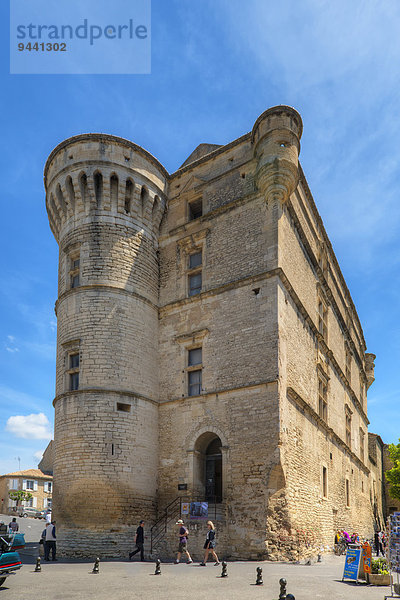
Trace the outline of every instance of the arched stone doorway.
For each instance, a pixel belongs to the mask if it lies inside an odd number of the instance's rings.
[[[195,450],[194,457],[195,461],[193,473],[194,477],[194,489],[196,493],[210,503],[221,503],[223,499],[223,474],[222,453],[221,449],[222,445],[221,439],[214,433],[210,432],[206,432],[199,437],[195,445]]]

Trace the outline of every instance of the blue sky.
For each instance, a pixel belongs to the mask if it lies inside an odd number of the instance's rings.
[[[48,227],[42,178],[44,162],[54,146],[63,139],[83,132],[106,132],[131,139],[154,154],[172,173],[200,142],[224,144],[250,130],[258,115],[271,105],[288,104],[300,111],[304,124],[300,160],[362,322],[368,350],[376,354],[376,381],[368,393],[369,427],[387,442],[396,442],[400,435],[397,370],[400,359],[399,313],[400,131],[400,3],[396,0],[376,1],[274,0],[198,0],[152,0],[152,70],[150,75],[101,76],[71,75],[9,75],[8,8],[2,2],[1,71],[1,195],[3,215],[0,350],[0,474],[18,469],[34,466],[49,439],[53,425],[56,322],[53,306],[57,296],[58,247]]]

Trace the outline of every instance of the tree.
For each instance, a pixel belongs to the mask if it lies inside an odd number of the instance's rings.
[[[9,494],[10,499],[18,501],[17,502],[17,508],[21,502],[24,501],[30,500],[34,496],[29,492],[21,490],[17,490],[19,491],[10,491]]]
[[[400,438],[398,444],[390,444],[388,447],[390,457],[394,467],[386,472],[386,477],[390,484],[390,493],[393,498],[400,500]]]

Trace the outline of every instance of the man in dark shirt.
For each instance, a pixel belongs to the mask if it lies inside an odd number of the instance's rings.
[[[129,553],[129,560],[131,560],[133,556],[139,552],[140,550],[141,561],[144,561],[144,522],[145,521],[141,520],[137,529],[135,537],[135,544],[136,548],[133,552]]]

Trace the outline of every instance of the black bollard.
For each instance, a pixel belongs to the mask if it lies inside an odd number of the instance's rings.
[[[34,572],[41,572],[41,561],[40,557],[37,557],[36,562],[36,566]]]
[[[157,558],[156,563],[155,575],[160,575],[161,573],[161,562],[159,558],[158,560]]]
[[[256,569],[257,573],[256,585],[263,585],[262,573],[262,569],[261,567],[257,567]]]
[[[320,554],[319,553],[317,557],[317,561],[318,563],[322,562],[322,555]]]
[[[92,574],[99,574],[99,562],[100,560],[98,556],[95,560],[94,566],[92,572]]]
[[[288,594],[286,597],[286,600],[295,600],[295,598],[292,594]]]
[[[224,560],[222,563],[222,568],[221,577],[223,577],[223,578],[228,576],[227,571],[227,564]]]
[[[279,580],[280,588],[279,600],[285,600],[287,596],[286,597],[287,585],[287,581],[284,577]]]

